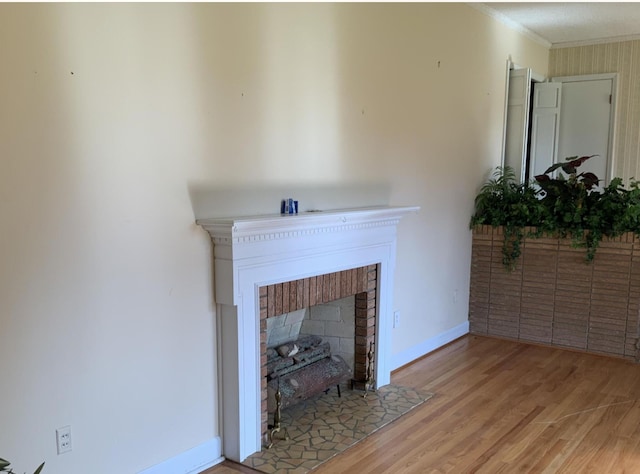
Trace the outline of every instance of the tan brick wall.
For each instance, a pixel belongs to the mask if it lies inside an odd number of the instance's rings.
[[[502,264],[502,229],[480,225],[473,233],[469,313],[470,331],[475,334],[485,334],[617,356],[635,360],[637,356],[636,343],[638,339],[638,312],[640,308],[640,240],[630,232],[616,239],[605,239],[597,250],[594,262],[590,264],[585,262],[586,249],[572,247],[570,240],[551,237],[525,239],[522,245],[522,254],[514,271],[508,272]]]

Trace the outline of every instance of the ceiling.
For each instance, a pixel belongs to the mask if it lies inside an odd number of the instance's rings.
[[[585,3],[525,2],[512,3],[493,2],[489,3],[474,4],[480,9],[532,37],[552,47],[560,47],[635,39],[640,39],[640,3],[601,3],[589,2]]]

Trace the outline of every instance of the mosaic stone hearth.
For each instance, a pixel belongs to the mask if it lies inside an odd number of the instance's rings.
[[[264,449],[246,459],[243,464],[265,473],[300,474],[310,471],[431,398],[433,394],[395,385],[387,385],[363,398],[362,392],[353,391],[342,385],[342,397],[338,397],[336,388],[331,389],[327,394],[322,393],[291,407],[282,410],[282,425],[288,427],[290,440],[279,439],[280,433],[276,433],[274,446],[270,449]]]

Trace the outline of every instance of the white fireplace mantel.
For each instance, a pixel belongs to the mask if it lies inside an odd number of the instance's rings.
[[[375,264],[380,264],[376,327],[375,375],[377,388],[390,382],[390,354],[393,303],[393,277],[395,266],[397,224],[406,213],[419,211],[419,207],[407,207],[379,207],[310,212],[293,215],[274,215],[247,217],[201,219],[196,222],[211,234],[214,247],[214,289],[220,322],[219,341],[222,372],[222,431],[223,453],[227,458],[240,462],[261,449],[261,405],[259,287]]]

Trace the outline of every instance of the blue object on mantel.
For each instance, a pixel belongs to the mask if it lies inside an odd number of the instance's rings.
[[[298,203],[297,199],[295,202],[292,198],[286,198],[288,199],[283,199],[281,203],[281,214],[285,215],[288,214],[298,214]]]

